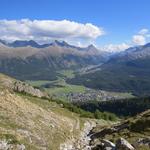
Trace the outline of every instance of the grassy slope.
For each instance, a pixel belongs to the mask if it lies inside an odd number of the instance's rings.
[[[31,149],[33,150],[46,148],[52,150],[57,149],[55,150],[59,149],[59,145],[74,135],[75,136],[79,133],[80,129],[81,126],[82,128],[83,123],[76,114],[72,113],[67,110],[62,108],[57,104],[54,102],[50,102],[46,100],[42,100],[38,98],[35,98],[30,96],[26,96],[9,92],[8,90],[2,89],[1,88],[0,97],[0,139],[13,139],[14,144],[15,143],[21,143],[25,144],[26,148],[30,150]]]

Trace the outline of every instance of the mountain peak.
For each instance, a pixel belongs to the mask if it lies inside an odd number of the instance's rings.
[[[97,48],[92,44],[91,44],[87,47],[90,48]]]
[[[92,44],[90,45],[85,49],[88,51],[98,52],[99,50]]]
[[[52,45],[64,47],[71,47],[71,45],[70,45],[66,42],[65,41],[61,41],[55,40],[52,44]]]

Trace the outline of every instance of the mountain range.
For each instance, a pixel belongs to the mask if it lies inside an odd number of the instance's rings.
[[[106,56],[107,58],[108,53],[98,50],[95,46],[91,45],[87,46],[89,47],[82,48],[75,46],[71,45],[64,41],[59,41],[55,40],[54,42],[47,44],[45,44],[41,45],[36,42],[31,40],[29,41],[15,41],[11,43],[6,42],[2,40],[0,40],[0,72],[22,80],[52,80],[56,79],[57,74],[57,70],[68,69],[75,69],[85,67],[89,65],[95,65],[106,61]]]

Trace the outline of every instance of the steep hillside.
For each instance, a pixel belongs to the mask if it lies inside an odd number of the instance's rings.
[[[1,89],[0,96],[0,108],[1,106],[0,113],[0,140],[3,141],[7,140],[6,141],[11,144],[23,144],[26,148],[27,149],[53,149],[59,149],[59,145],[64,142],[72,136],[74,136],[78,134],[80,130],[79,120],[77,116],[74,114],[69,112],[61,107],[55,103],[51,103],[47,101],[44,101],[40,99],[27,96],[16,95],[15,93],[11,93],[10,91]]]
[[[72,113],[65,109],[62,105],[46,100],[40,98],[22,94],[23,93],[14,92],[11,87],[6,84],[12,81],[12,79],[7,77],[4,81],[4,75],[3,77],[3,84],[1,77],[0,90],[0,149],[10,149],[10,146],[14,150],[22,150],[26,149],[31,150],[39,150],[50,149],[55,150],[59,149],[60,145],[69,140],[77,138],[78,137],[84,122],[78,115],[74,113]]]
[[[99,67],[99,69],[97,68],[91,72],[89,72],[85,74],[77,75],[76,78],[70,80],[68,81],[74,84],[83,84],[88,87],[97,88],[108,91],[112,91],[131,92],[139,96],[145,96],[149,95],[150,89],[150,48],[149,44],[146,45],[129,49],[117,55],[112,58],[107,62]]]

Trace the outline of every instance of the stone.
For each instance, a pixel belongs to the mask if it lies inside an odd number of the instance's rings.
[[[115,144],[108,140],[104,139],[100,141],[103,143],[106,150],[115,150],[115,146],[116,148]]]
[[[150,138],[141,138],[139,139],[138,139],[136,143],[139,145],[141,145],[150,146]]]
[[[0,150],[6,150],[11,147],[9,146],[7,141],[6,140],[2,140],[1,142],[0,140]]]
[[[119,138],[116,142],[116,150],[135,150],[135,149],[128,141],[123,138]]]
[[[18,150],[25,150],[25,145],[21,144],[16,144],[18,145],[13,144],[9,144],[9,141],[3,140],[1,140],[0,143],[0,150],[9,150],[13,149]]]
[[[17,150],[25,150],[25,146],[23,144],[19,145],[18,143],[17,148]]]

